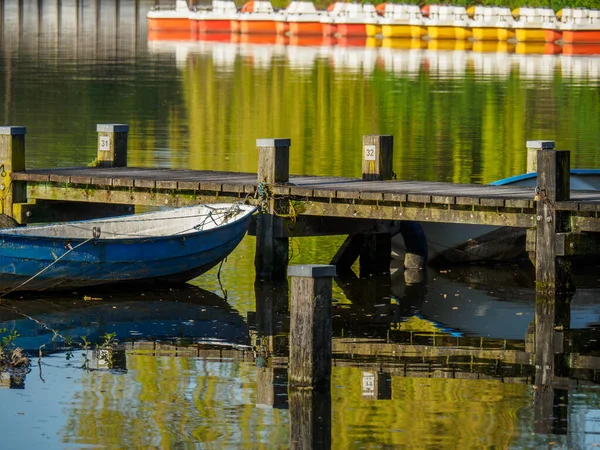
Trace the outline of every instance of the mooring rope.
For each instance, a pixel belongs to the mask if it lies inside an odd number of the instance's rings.
[[[78,244],[74,247],[70,247],[65,253],[56,259],[37,273],[19,285],[12,289],[0,295],[0,299],[1,299],[24,286],[33,280],[46,271],[66,256],[80,247],[96,238],[96,237],[92,236],[92,237],[85,240]]]

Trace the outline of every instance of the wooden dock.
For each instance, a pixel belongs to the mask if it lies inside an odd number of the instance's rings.
[[[290,139],[258,139],[259,166],[257,173],[242,173],[193,170],[176,170],[126,167],[128,125],[98,125],[98,167],[26,170],[24,162],[24,127],[0,127],[0,157],[4,165],[4,212],[23,223],[130,212],[133,205],[178,207],[207,202],[249,201],[261,206],[257,222],[257,275],[262,278],[284,279],[288,255],[288,237],[293,236],[335,234],[362,235],[362,249],[344,249],[339,253],[351,263],[360,256],[362,265],[372,268],[367,273],[389,270],[390,240],[390,223],[401,221],[437,222],[529,228],[528,248],[537,264],[540,287],[554,289],[556,283],[563,284],[562,264],[555,259],[600,251],[594,234],[600,232],[600,192],[569,191],[569,152],[555,151],[548,141],[534,141],[533,161],[539,165],[537,190],[529,187],[474,185],[396,180],[391,167],[393,144],[392,136],[368,135],[363,138],[363,178],[327,177],[289,175]]]

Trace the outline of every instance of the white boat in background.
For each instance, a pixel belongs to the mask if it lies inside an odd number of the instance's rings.
[[[296,1],[294,0],[283,10],[276,14],[276,24],[278,34],[284,34],[288,33],[292,36],[303,36],[312,35],[321,36],[323,32],[323,25],[320,20],[327,15],[327,11],[317,10],[314,4],[310,1]]]
[[[473,39],[477,41],[506,41],[514,37],[515,33],[513,29],[514,19],[509,8],[505,7],[476,6],[472,8],[473,14],[473,19],[471,23],[472,33]]]
[[[513,10],[513,15],[516,19],[513,25],[517,41],[522,42],[546,42],[546,34],[552,30],[555,34],[555,40],[560,37],[560,32],[558,22],[554,10],[550,8],[530,8],[523,7]]]
[[[232,30],[232,23],[236,21],[238,17],[237,8],[233,0],[213,0],[211,9],[200,9],[190,14],[190,19],[193,29],[200,33],[230,33]]]
[[[427,259],[429,263],[450,263],[455,264],[488,261],[504,261],[514,259],[525,255],[526,228],[499,227],[491,225],[476,225],[447,223],[419,222],[427,243]],[[571,169],[571,190],[600,191],[600,169]],[[532,172],[499,180],[489,184],[497,186],[512,186],[532,187],[532,199],[537,180],[537,172]],[[392,237],[392,253],[394,258],[403,258],[405,251],[405,246],[403,236],[399,233]]]
[[[470,19],[464,6],[431,5],[429,9],[429,17],[423,22],[427,28],[427,33],[430,39],[469,39],[472,35],[470,24]]]
[[[591,43],[596,44],[600,43],[600,10],[564,8],[557,14],[560,18],[559,27],[562,34],[562,39],[565,44],[586,43]],[[553,42],[561,37],[560,33],[556,33],[550,30],[546,34],[546,42]]]
[[[418,5],[413,5],[386,3],[383,12],[383,17],[378,20],[381,26],[381,33],[384,38],[414,38],[419,39],[427,34],[427,30],[423,23],[423,17],[420,9]]]
[[[244,34],[277,34],[277,25],[275,11],[269,0],[250,0],[241,8],[236,21],[232,22],[232,31]]]
[[[181,31],[190,30],[191,23],[190,18],[191,13],[186,0],[176,0],[175,7],[167,9],[157,6],[153,8],[147,13],[148,27],[149,30],[158,31]]]

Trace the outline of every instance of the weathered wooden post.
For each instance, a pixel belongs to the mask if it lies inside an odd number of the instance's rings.
[[[368,181],[390,180],[394,178],[394,173],[392,169],[393,155],[393,136],[389,135],[364,135],[363,139],[362,180]]]
[[[538,150],[538,162],[536,196],[537,203],[536,258],[536,287],[538,291],[552,294],[566,292],[572,288],[570,276],[569,263],[565,258],[556,256],[556,249],[557,233],[569,231],[569,214],[565,211],[556,211],[556,202],[568,201],[570,197],[570,155],[569,151]]]
[[[538,140],[536,141],[526,141],[527,155],[527,163],[526,172],[529,173],[536,172],[537,170],[538,157],[537,152],[540,150],[553,150],[555,147],[555,141]]]
[[[257,145],[259,154],[258,171],[259,194],[262,204],[257,218],[256,235],[256,244],[255,265],[257,278],[267,280],[285,280],[289,248],[289,242],[283,230],[283,219],[276,214],[285,214],[288,210],[288,199],[275,197],[272,190],[274,185],[289,183],[289,150],[291,143],[291,139],[257,139]]]
[[[125,124],[97,124],[98,140],[98,148],[97,159],[99,167],[127,167],[127,146],[129,126]]]
[[[331,387],[328,385],[321,390],[293,390],[289,393],[290,447],[293,450],[329,450],[331,447],[332,410],[331,403]]]
[[[288,274],[291,278],[289,374],[290,388],[319,388],[330,383],[332,356],[332,327],[331,320],[332,278],[336,276],[335,265],[297,265],[288,267]]]
[[[393,155],[393,136],[389,135],[364,135],[362,143],[362,179],[365,181],[372,181],[391,180],[395,176],[392,169]],[[389,272],[391,260],[391,234],[387,233],[369,233],[363,235],[363,240],[360,252],[360,277],[366,277],[376,274]]]
[[[12,183],[10,173],[25,170],[25,140],[26,128],[21,126],[2,126],[0,129],[0,175],[3,181],[0,185],[0,189],[2,197],[2,208],[1,212],[7,216],[14,217],[13,208],[13,203],[19,203],[26,202],[26,184],[19,182]]]

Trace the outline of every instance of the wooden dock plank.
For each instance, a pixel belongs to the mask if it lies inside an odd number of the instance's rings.
[[[476,185],[438,182],[397,180],[381,181],[366,181],[356,178],[296,175],[290,177],[290,184],[269,186],[271,194],[289,196],[306,204],[301,214],[399,220],[444,221],[456,223],[484,223],[496,225],[534,227],[535,193],[533,187]],[[28,196],[33,199],[51,199],[64,198],[67,187],[69,200],[159,206],[178,206],[208,201],[237,201],[245,195],[255,195],[258,189],[257,174],[180,169],[123,167],[115,168],[83,168],[40,169],[11,173],[12,180],[28,182]],[[556,207],[573,215],[573,231],[600,231],[600,193],[592,191],[572,191],[570,201],[557,203]]]

